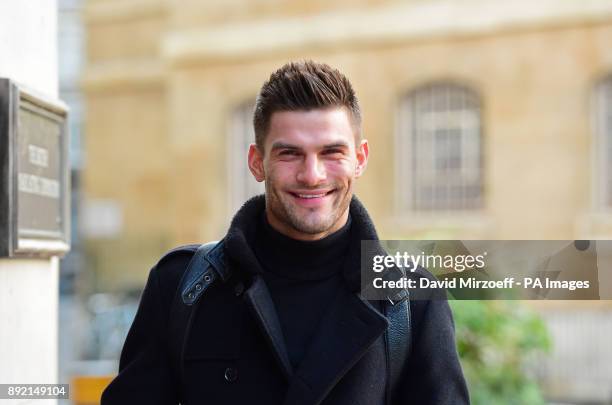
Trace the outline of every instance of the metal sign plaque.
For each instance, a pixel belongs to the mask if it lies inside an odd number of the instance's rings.
[[[0,256],[47,256],[65,253],[69,248],[69,166],[67,153],[68,137],[66,121],[67,109],[63,103],[55,100],[48,100],[25,89],[6,79],[0,79],[0,174],[2,182],[0,193]]]

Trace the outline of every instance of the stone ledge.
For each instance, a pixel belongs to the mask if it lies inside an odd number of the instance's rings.
[[[605,0],[591,0],[560,2],[556,0],[521,1],[501,3],[488,0],[467,0],[459,2],[440,0],[434,1],[386,6],[375,10],[325,13],[313,16],[263,20],[241,23],[230,23],[212,28],[173,32],[166,36],[162,44],[162,55],[173,64],[200,62],[213,59],[230,59],[250,57],[258,55],[306,49],[316,49],[355,45],[385,44],[450,36],[456,37],[480,35],[517,29],[552,27],[581,24],[588,24],[612,21],[612,3]]]

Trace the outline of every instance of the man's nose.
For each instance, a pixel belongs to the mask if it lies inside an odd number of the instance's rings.
[[[297,182],[310,186],[314,186],[318,184],[326,179],[326,172],[325,167],[322,161],[318,159],[316,155],[314,156],[306,156],[297,174]]]

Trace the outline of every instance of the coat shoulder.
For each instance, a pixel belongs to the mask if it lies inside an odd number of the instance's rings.
[[[176,258],[176,256],[187,255],[191,257],[196,251],[200,245],[198,244],[189,244],[185,245],[182,245],[171,249],[162,255],[159,260],[158,264],[162,262]]]
[[[189,263],[200,245],[196,244],[189,244],[176,247],[163,254],[151,271],[153,277],[158,280],[159,292],[162,304],[168,309],[171,304],[182,277],[186,270]]]

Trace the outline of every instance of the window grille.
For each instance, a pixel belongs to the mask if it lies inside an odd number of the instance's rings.
[[[419,88],[400,101],[396,149],[398,204],[400,211],[443,211],[476,210],[482,207],[482,168],[480,103],[477,94],[464,87],[452,84],[435,84]]]

